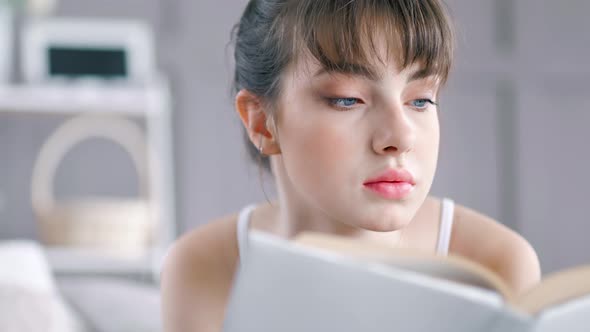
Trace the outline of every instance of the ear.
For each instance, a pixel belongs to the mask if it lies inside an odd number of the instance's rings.
[[[274,129],[269,127],[270,119],[264,111],[264,107],[261,98],[242,88],[237,94],[235,100],[236,111],[241,119],[243,124],[246,129],[251,142],[253,143],[258,150],[262,149],[261,153],[267,155],[279,154],[281,153],[278,142],[276,138],[276,133]]]

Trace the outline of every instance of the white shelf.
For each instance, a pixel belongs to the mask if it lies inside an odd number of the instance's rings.
[[[0,112],[37,113],[52,113],[75,114],[90,112],[115,113],[129,115],[143,116],[152,112],[161,112],[163,108],[161,106],[165,101],[164,89],[157,85],[152,85],[143,87],[126,86],[119,84],[113,85],[87,84],[89,85],[49,84],[47,85],[6,85],[0,86]]]
[[[65,274],[115,274],[152,276],[157,279],[159,275],[159,265],[163,257],[163,250],[175,239],[176,227],[173,169],[171,126],[171,106],[167,80],[161,79],[152,84],[141,86],[131,86],[118,83],[98,84],[80,82],[74,84],[0,85],[0,113],[14,114],[59,115],[78,115],[87,113],[142,117],[146,119],[146,138],[150,147],[148,164],[150,164],[151,190],[160,205],[160,215],[153,245],[145,256],[134,259],[125,259],[77,248],[45,247],[47,255],[54,272]]]
[[[56,272],[62,274],[71,274],[75,275],[96,273],[118,275],[140,275],[146,277],[152,277],[157,280],[161,268],[161,264],[165,253],[163,249],[154,249],[142,257],[130,258],[120,257],[106,254],[95,251],[63,247],[45,247],[46,254],[51,267]]]

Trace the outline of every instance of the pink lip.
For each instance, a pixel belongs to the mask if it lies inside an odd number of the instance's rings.
[[[381,196],[388,199],[400,199],[405,197],[411,193],[415,186],[415,182],[411,173],[403,169],[395,170],[397,169],[389,169],[379,175],[364,182],[364,187]]]

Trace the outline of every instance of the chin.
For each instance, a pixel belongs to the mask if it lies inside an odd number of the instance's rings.
[[[376,219],[366,221],[359,224],[359,227],[366,230],[377,232],[387,232],[396,231],[402,229],[408,225],[410,221],[410,218],[406,219],[397,217],[395,218],[384,218],[380,220]]]
[[[409,225],[409,224],[413,218],[416,211],[410,206],[399,206],[401,205],[394,206],[388,205],[382,205],[375,207],[366,208],[364,215],[358,216],[357,223],[357,227],[367,230],[378,232],[389,232],[402,229]]]

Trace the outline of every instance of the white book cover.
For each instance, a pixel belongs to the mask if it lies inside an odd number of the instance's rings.
[[[361,331],[366,332],[389,331],[505,331],[528,331],[534,328],[534,319],[530,316],[507,308],[502,296],[492,290],[434,277],[426,274],[386,264],[366,261],[304,247],[276,237],[253,231],[249,239],[247,253],[242,262],[233,287],[224,325],[224,332],[248,331],[317,332],[334,331],[344,332]]]

